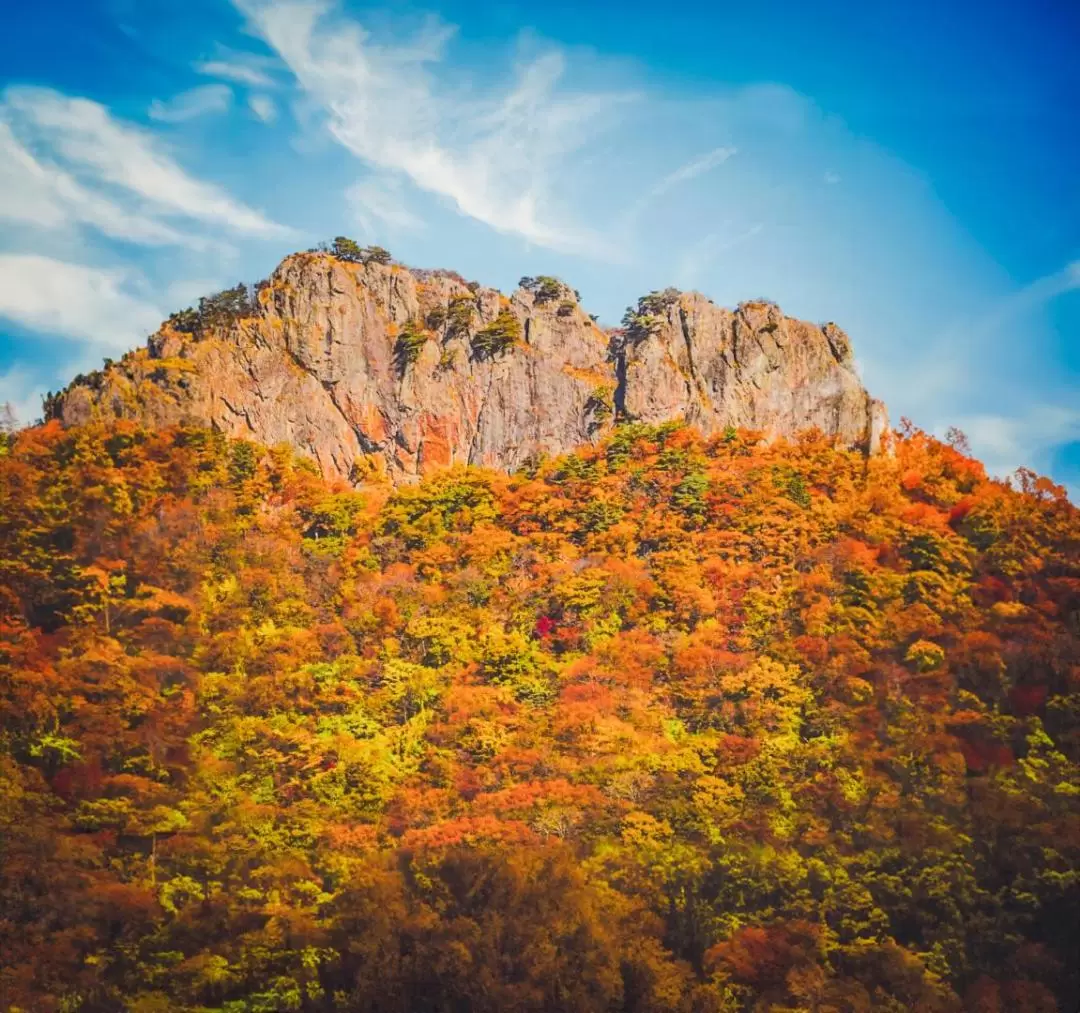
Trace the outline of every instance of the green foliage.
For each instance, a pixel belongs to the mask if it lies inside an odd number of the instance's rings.
[[[392,256],[387,250],[379,246],[372,246],[364,247],[363,256],[364,264],[373,263],[385,266],[391,265],[392,260]]]
[[[361,516],[365,506],[365,499],[357,493],[347,492],[327,495],[300,512],[307,525],[303,532],[306,547],[310,550],[336,556],[341,555],[351,539],[358,531]]]
[[[803,475],[793,469],[777,468],[773,472],[773,480],[776,489],[805,510],[811,506],[812,500]]]
[[[399,370],[403,372],[418,359],[426,343],[432,336],[416,322],[410,320],[402,328],[398,336],[395,346],[395,357]]]
[[[680,292],[676,289],[670,287],[660,291],[655,291],[639,299],[636,308],[627,308],[621,325],[632,340],[642,340],[663,325],[671,308],[678,303]]]
[[[338,236],[332,241],[328,252],[338,260],[351,263],[389,265],[392,261],[391,253],[379,246],[361,247],[355,240],[342,236]]]
[[[533,294],[537,303],[544,303],[563,298],[568,290],[567,286],[557,278],[543,275],[535,277],[524,277],[520,279],[519,286]]]
[[[587,400],[585,406],[585,413],[591,416],[593,425],[599,427],[612,418],[615,412],[614,399],[614,392],[612,388],[602,386],[594,389]]]
[[[505,352],[521,338],[522,332],[520,321],[509,309],[502,309],[492,323],[479,331],[473,336],[472,345],[475,354],[482,357],[493,357]]]
[[[470,295],[459,294],[451,297],[446,312],[447,336],[451,338],[467,336],[471,328],[473,319],[478,311],[474,297]]]
[[[197,308],[188,308],[171,314],[166,324],[177,331],[203,338],[210,330],[226,328],[242,319],[255,315],[257,308],[254,287],[239,283],[234,287],[200,299]]]
[[[333,240],[330,248],[333,256],[339,260],[356,263],[362,263],[364,258],[362,249],[356,241],[343,236],[338,236]]]
[[[542,652],[537,644],[516,631],[507,632],[492,630],[485,639],[480,660],[480,669],[484,678],[496,685],[508,687],[517,700],[536,706],[542,706],[551,702],[555,696],[554,667],[549,657]]]
[[[193,334],[201,330],[202,321],[198,310],[190,307],[170,314],[168,324],[175,330],[179,332]]]
[[[380,533],[402,539],[406,548],[418,548],[432,543],[453,530],[470,530],[478,522],[492,519],[498,514],[491,486],[483,475],[469,472],[452,471],[443,473],[436,479],[420,487],[400,489],[384,508],[379,526]]]
[[[582,513],[582,530],[587,533],[594,533],[606,530],[618,522],[624,514],[624,509],[621,505],[602,500],[593,500],[586,505]]]
[[[254,444],[244,441],[238,441],[232,445],[230,450],[229,471],[230,481],[235,484],[241,484],[255,476],[258,460],[258,448]]]
[[[691,472],[685,476],[673,490],[672,501],[675,507],[688,515],[699,518],[704,516],[706,509],[705,497],[709,489],[709,481],[707,475],[700,472]]]

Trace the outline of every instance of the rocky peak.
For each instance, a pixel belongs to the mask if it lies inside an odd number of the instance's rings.
[[[888,423],[883,405],[867,396],[854,370],[850,341],[833,323],[822,328],[787,317],[773,303],[749,302],[730,312],[698,294],[666,290],[642,298],[617,331],[605,332],[583,311],[573,290],[551,277],[528,279],[509,297],[447,271],[418,271],[386,263],[354,263],[316,252],[288,256],[241,311],[200,324],[176,314],[141,348],[92,377],[78,379],[50,405],[50,412],[70,425],[98,416],[136,418],[155,425],[194,420],[269,444],[287,442],[313,457],[326,474],[359,481],[382,475],[398,483],[450,464],[471,463],[513,470],[540,453],[561,453],[594,439],[622,419],[659,423],[682,418],[708,433],[739,425],[777,437],[816,427],[843,444],[876,452]]]

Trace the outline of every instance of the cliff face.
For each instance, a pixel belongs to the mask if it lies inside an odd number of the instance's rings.
[[[250,316],[191,335],[166,324],[142,348],[90,379],[78,380],[59,397],[52,410],[68,425],[98,416],[131,417],[154,425],[194,420],[269,444],[288,442],[315,459],[325,474],[357,481],[382,474],[399,483],[446,465],[469,462],[513,471],[535,454],[564,452],[595,438],[623,418],[655,422],[684,418],[708,434],[734,424],[781,437],[815,426],[841,443],[876,452],[887,423],[883,405],[869,397],[857,377],[847,336],[832,324],[823,329],[785,317],[775,306],[752,302],[731,313],[696,293],[671,293],[645,298],[623,331],[605,333],[583,312],[570,290],[549,285],[517,290],[508,298],[491,289],[471,287],[451,272],[413,272],[398,266],[352,264],[319,253],[291,255],[278,267]]]

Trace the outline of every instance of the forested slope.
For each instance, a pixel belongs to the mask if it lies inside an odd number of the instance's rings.
[[[4,438],[0,463],[0,1006],[5,1011],[372,1011],[400,1013],[527,1011],[1075,1011],[1080,892],[1080,515],[1050,483],[1025,474],[1013,489],[991,481],[963,451],[909,430],[896,438],[894,456],[867,457],[814,438],[762,447],[753,434],[733,430],[705,439],[685,427],[620,426],[603,443],[511,475],[458,468],[401,489],[332,486],[295,455],[185,427],[149,431],[120,422],[63,429],[56,422]]]

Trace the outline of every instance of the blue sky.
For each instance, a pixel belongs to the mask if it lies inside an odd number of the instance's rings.
[[[1080,60],[1080,15],[1075,4],[982,2],[685,4],[518,2],[367,5],[311,0],[57,0],[7,11],[0,55],[0,400],[11,400],[25,422],[38,413],[40,393],[144,340],[162,316],[211,290],[266,276],[285,253],[342,233],[385,245],[406,264],[448,267],[507,290],[522,274],[558,273],[581,291],[584,303],[611,324],[640,293],[670,284],[699,289],[722,304],[768,295],[794,316],[839,322],[851,334],[867,385],[900,416],[939,433],[957,424],[996,474],[1027,464],[1080,489]]]

